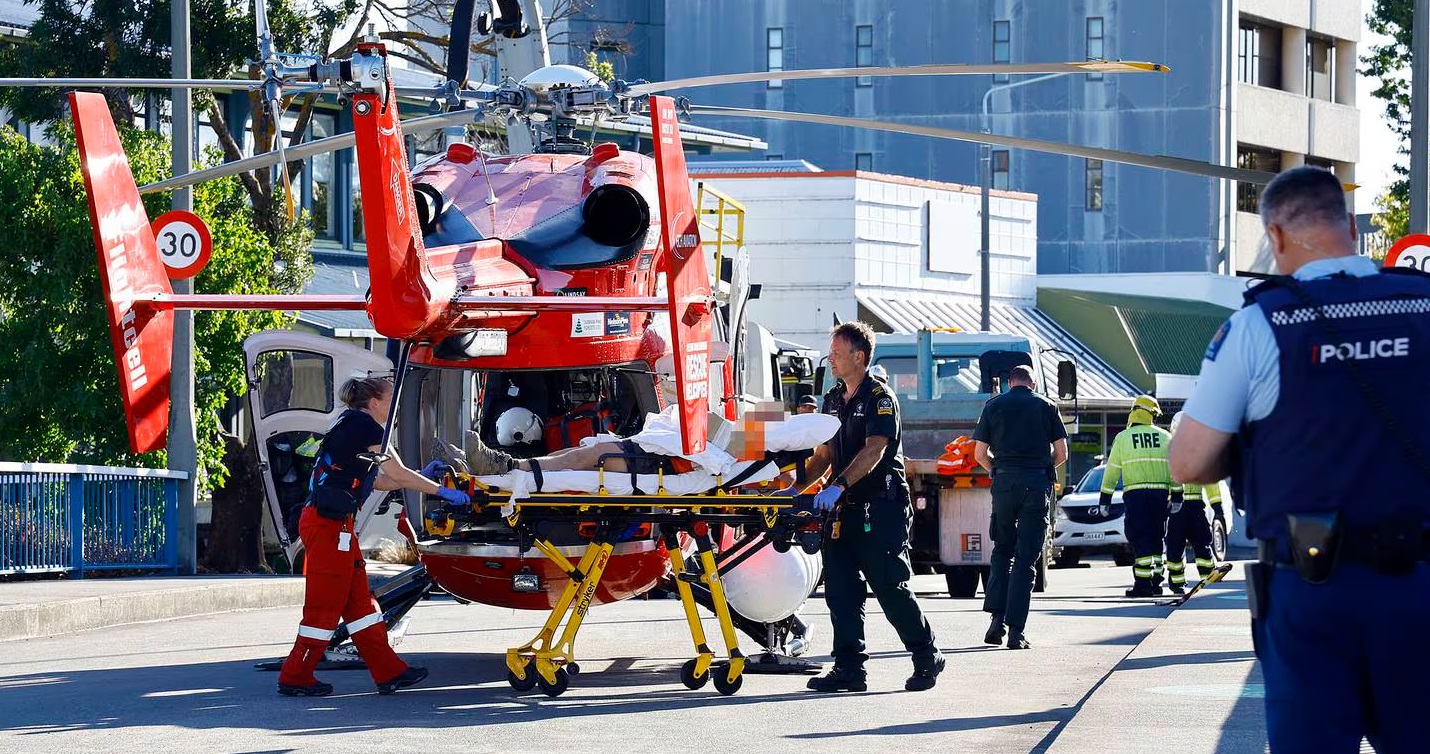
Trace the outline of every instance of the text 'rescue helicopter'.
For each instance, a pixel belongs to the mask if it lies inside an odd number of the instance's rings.
[[[70,94],[131,443],[136,453],[161,448],[166,441],[174,311],[178,309],[352,310],[365,312],[377,332],[401,345],[396,365],[367,352],[314,345],[310,336],[276,334],[248,343],[255,422],[274,414],[258,433],[276,525],[286,543],[279,457],[317,436],[338,411],[331,392],[350,374],[394,369],[398,387],[395,436],[410,466],[474,432],[491,443],[498,415],[516,405],[541,416],[544,451],[551,452],[599,432],[629,435],[668,403],[662,377],[672,382],[685,454],[703,450],[710,411],[737,418],[742,374],[735,367],[747,290],[728,277],[712,282],[683,156],[676,101],[656,93],[693,86],[823,77],[1079,72],[1166,72],[1160,64],[1099,61],[1048,64],[956,65],[757,72],[650,83],[605,82],[577,66],[548,65],[536,1],[500,0],[484,25],[535,67],[518,81],[464,89],[474,0],[458,0],[446,85],[425,93],[457,111],[401,122],[384,46],[375,40],[361,43],[351,58],[296,66],[275,53],[257,0],[263,81],[123,81],[129,87],[261,88],[276,123],[284,85],[315,85],[340,94],[352,112],[354,132],[227,164],[146,187],[158,191],[352,146],[356,148],[371,287],[366,296],[186,295],[173,292],[105,101],[97,94]],[[492,605],[553,611],[536,640],[507,654],[512,686],[562,694],[575,664],[571,644],[588,606],[644,594],[663,581],[680,591],[698,654],[681,671],[692,689],[713,677],[722,694],[736,691],[746,662],[735,645],[734,624],[774,650],[797,628],[793,614],[818,579],[817,565],[781,569],[776,560],[803,557],[791,544],[794,500],[738,494],[733,481],[695,496],[534,496],[519,507],[495,493],[468,512],[413,500],[405,507],[423,565],[386,586],[379,597],[392,625],[435,583],[458,598]],[[994,135],[801,113],[689,106],[689,111],[823,122],[1006,145],[1264,184],[1271,174],[1204,163]],[[402,134],[488,118],[507,124],[514,155],[487,155],[460,141],[409,172]],[[578,126],[639,114],[650,114],[653,156],[577,139]],[[738,580],[742,569],[765,590],[793,595],[762,614],[729,614],[722,582]],[[717,612],[729,660],[716,667],[694,612],[694,600]],[[116,80],[0,80],[0,85],[109,86]],[[301,382],[318,379],[329,391],[315,400],[298,398]],[[695,545],[700,574],[682,579],[683,552]]]

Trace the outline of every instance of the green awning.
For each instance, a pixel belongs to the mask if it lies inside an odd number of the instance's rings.
[[[1040,287],[1037,297],[1038,307],[1142,389],[1150,391],[1156,388],[1156,374],[1198,375],[1206,347],[1216,330],[1233,311],[1224,307],[1204,302],[1136,295],[1101,293]]]

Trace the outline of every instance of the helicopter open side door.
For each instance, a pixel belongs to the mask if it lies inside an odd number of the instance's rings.
[[[290,564],[294,563],[302,547],[297,535],[297,513],[305,500],[318,445],[333,422],[346,408],[336,399],[339,388],[350,377],[393,372],[393,365],[386,356],[315,334],[285,330],[268,330],[250,336],[243,345],[251,415],[269,517]],[[373,520],[373,513],[387,493],[376,490],[362,505],[355,522],[363,549],[374,549],[382,538],[400,539],[395,525],[388,517]]]

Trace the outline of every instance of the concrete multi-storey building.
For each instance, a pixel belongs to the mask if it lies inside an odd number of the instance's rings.
[[[1359,126],[1354,104],[1360,4],[1341,0],[1137,0],[849,0],[621,0],[623,11],[639,15],[645,46],[633,43],[628,52],[598,51],[604,57],[620,59],[620,70],[653,79],[750,70],[943,63],[1040,62],[1094,58],[1151,60],[1171,66],[1169,74],[1072,75],[1009,89],[995,76],[840,79],[710,87],[680,92],[698,103],[826,113],[977,131],[986,126],[993,132],[1274,170],[1305,163],[1324,165],[1350,181],[1358,158]],[[1039,273],[1230,271],[1248,268],[1259,241],[1254,187],[1193,176],[1018,150],[994,149],[991,160],[994,187],[1038,195]],[[973,185],[979,181],[978,149],[972,144],[828,126],[702,117],[697,123],[761,136],[771,158],[803,159],[830,170],[858,169]],[[655,44],[655,29],[663,29],[663,46]]]

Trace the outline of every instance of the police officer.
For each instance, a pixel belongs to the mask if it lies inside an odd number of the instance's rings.
[[[373,489],[407,489],[438,495],[453,503],[470,502],[466,493],[441,486],[404,466],[395,454],[375,463],[373,454],[382,451],[383,426],[392,410],[393,384],[380,377],[352,378],[341,387],[340,400],[348,407],[329,429],[321,443],[312,474],[309,495],[299,520],[299,533],[305,549],[305,597],[302,620],[294,646],[282,666],[278,680],[278,693],[287,696],[324,696],[333,692],[333,685],[316,680],[314,671],[323,658],[341,618],[347,620],[347,629],[381,694],[389,694],[419,682],[429,674],[425,668],[409,667],[390,647],[382,612],[370,592],[363,555],[354,528],[354,516]]]
[[[1055,470],[1067,460],[1067,435],[1056,405],[1034,391],[1037,385],[1030,367],[1019,365],[1010,370],[1008,391],[991,399],[984,407],[974,434],[976,459],[992,476],[993,507],[989,531],[994,547],[983,609],[993,616],[983,641],[994,646],[1002,642],[1006,627],[1009,649],[1029,649],[1024,633],[1038,561],[1044,549]]]
[[[824,396],[824,412],[841,418],[841,431],[817,449],[807,464],[808,479],[817,479],[832,468],[834,479],[814,497],[816,508],[833,511],[833,523],[823,549],[826,600],[832,617],[834,666],[828,674],[809,680],[808,688],[819,691],[866,690],[864,625],[866,578],[887,619],[896,629],[906,649],[913,654],[914,672],[904,686],[912,692],[932,688],[946,661],[936,648],[934,636],[907,583],[912,574],[909,558],[909,539],[912,511],[902,456],[898,402],[890,390],[867,373],[876,336],[863,322],[847,322],[833,329],[829,358],[830,371],[841,381]]]
[[[1185,593],[1185,552],[1188,545],[1192,547],[1199,575],[1203,579],[1211,575],[1216,566],[1211,525],[1207,520],[1205,505],[1210,504],[1214,513],[1214,519],[1222,523],[1223,531],[1227,531],[1220,484],[1187,484],[1182,486],[1183,504],[1171,506],[1166,532],[1166,567],[1170,592],[1180,595]],[[1173,417],[1168,429],[1174,439],[1184,415],[1180,410]]]
[[[1134,555],[1134,586],[1125,593],[1130,597],[1149,597],[1162,595],[1162,557],[1169,505],[1182,504],[1181,486],[1172,483],[1166,455],[1170,446],[1170,433],[1152,423],[1161,415],[1160,404],[1153,396],[1143,395],[1135,399],[1127,420],[1128,427],[1116,436],[1107,460],[1101,488],[1101,505],[1105,512],[1109,508],[1119,480],[1123,481],[1124,524],[1126,537]]]
[[[1246,307],[1231,316],[1211,341],[1172,451],[1173,474],[1185,482],[1210,483],[1231,473],[1233,502],[1246,509],[1249,534],[1259,540],[1260,558],[1246,572],[1254,642],[1264,677],[1268,738],[1272,752],[1356,753],[1363,735],[1380,754],[1423,752],[1430,741],[1430,716],[1426,710],[1430,655],[1422,640],[1430,631],[1430,495],[1426,495],[1430,398],[1420,389],[1430,371],[1430,278],[1412,270],[1381,269],[1356,253],[1355,234],[1340,181],[1330,172],[1305,166],[1283,172],[1266,187],[1260,199],[1260,214],[1280,276],[1249,290]]]

